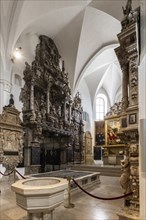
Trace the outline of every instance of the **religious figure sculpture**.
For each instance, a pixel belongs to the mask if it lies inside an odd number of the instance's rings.
[[[132,10],[132,0],[128,0],[125,8],[123,7],[122,7],[124,15],[128,16],[129,14]]]
[[[125,151],[125,159],[121,160],[122,173],[120,178],[120,182],[122,189],[123,187],[124,193],[125,194],[126,194],[130,192],[130,170],[129,155],[129,151],[127,148]],[[129,199],[125,199],[125,206],[126,204],[128,200]]]
[[[10,107],[14,106],[14,103],[13,94],[10,94],[9,104],[5,107]]]

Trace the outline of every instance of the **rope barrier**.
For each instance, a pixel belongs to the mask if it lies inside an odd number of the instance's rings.
[[[19,172],[15,169],[16,171],[20,176],[21,177],[24,179],[26,179],[23,175],[19,174],[21,173]]]
[[[72,178],[72,181],[85,193],[94,198],[102,200],[115,200],[124,198],[129,196],[133,194],[133,192],[128,193],[121,196],[108,198],[105,197],[105,198],[97,196],[94,195],[90,193],[85,190]],[[21,178],[26,179],[23,175],[19,174],[21,173],[15,169],[13,170],[9,173],[7,174],[3,174],[0,170],[0,174],[2,174],[4,176],[8,176],[12,174],[14,171],[14,173],[17,172],[20,177],[23,177]],[[73,207],[73,204],[70,203],[70,179],[68,179],[69,181],[69,201],[68,205],[69,203],[68,207],[70,207],[68,208]]]
[[[23,177],[21,178],[26,179],[23,175],[22,176],[20,172],[19,172],[15,169],[10,172],[6,174],[5,174],[0,171],[0,174],[4,176],[8,176],[12,174],[13,172],[17,172],[19,176],[20,174],[20,177]]]
[[[109,198],[105,198],[93,195],[94,194],[91,194],[85,190],[73,179],[72,179],[75,184],[85,193],[94,198],[102,200],[115,200],[123,198],[129,196],[133,194],[133,192],[128,193],[121,196]]]
[[[13,169],[10,173],[5,174],[0,171],[0,174],[4,176],[8,176],[12,174],[14,171]]]

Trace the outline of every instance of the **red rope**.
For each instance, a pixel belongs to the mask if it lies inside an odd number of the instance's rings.
[[[0,171],[0,174],[4,176],[8,176],[14,172],[14,170],[13,170],[9,173],[5,174]]]
[[[5,174],[0,171],[0,174],[4,176],[8,176],[12,174],[14,171],[13,169],[10,173]],[[15,170],[23,179],[27,179],[23,176],[15,169]]]
[[[27,179],[22,175],[15,169],[18,174],[24,179]]]
[[[109,198],[105,198],[96,196],[92,194],[91,194],[85,190],[73,179],[72,179],[75,184],[85,193],[94,198],[102,200],[115,200],[123,198],[129,196],[133,194],[133,192],[128,193],[121,196]]]

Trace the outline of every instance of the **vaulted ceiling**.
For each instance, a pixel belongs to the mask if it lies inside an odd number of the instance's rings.
[[[1,0],[1,31],[0,35],[1,43],[1,78],[4,78],[10,81],[14,73],[18,73],[22,77],[25,61],[30,62],[34,59],[35,49],[40,34],[45,34],[53,39],[65,63],[66,70],[68,71],[72,92],[74,93],[78,90],[86,90],[87,88],[92,104],[97,93],[102,89],[103,89],[108,96],[110,104],[113,104],[121,88],[121,72],[119,64],[115,55],[114,50],[118,45],[117,35],[121,29],[120,21],[123,19],[122,6],[126,5],[127,0],[95,0],[97,1],[87,0],[58,1],[44,0],[31,1],[25,0],[6,0],[8,1]],[[14,48],[22,46],[23,60],[15,62],[14,65],[10,62]],[[139,0],[133,0],[133,8],[139,7]],[[83,89],[83,80],[85,87]]]

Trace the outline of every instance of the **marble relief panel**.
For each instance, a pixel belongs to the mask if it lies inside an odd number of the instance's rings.
[[[3,130],[3,142],[2,140],[3,151],[18,151],[20,146],[21,146],[22,142],[22,136],[19,132],[7,130]]]

